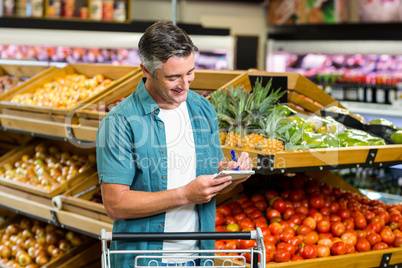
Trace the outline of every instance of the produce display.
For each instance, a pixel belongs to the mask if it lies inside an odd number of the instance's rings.
[[[69,74],[63,77],[57,77],[51,82],[44,84],[36,89],[32,92],[27,92],[14,95],[10,101],[13,103],[45,107],[60,108],[70,108],[77,104],[82,102],[88,98],[100,92],[113,83],[111,79],[106,78],[101,74],[97,74],[92,77],[88,77],[82,74],[74,73],[76,74]]]
[[[276,263],[357,253],[402,246],[402,204],[396,204],[390,205],[378,200],[371,200],[364,196],[324,184],[300,174],[291,177],[283,176],[280,180],[280,187],[262,192],[256,192],[249,195],[243,195],[227,203],[217,206],[215,219],[216,231],[249,231],[259,227],[263,231],[267,263]],[[215,245],[216,249],[246,249],[254,246],[254,240],[218,240]],[[249,256],[245,256],[249,262]]]
[[[12,89],[20,84],[26,80],[27,78],[16,76],[2,75],[4,76],[0,76],[0,96],[8,92]]]
[[[0,266],[15,267],[21,267],[34,268],[44,266],[53,260],[61,257],[72,249],[81,245],[87,238],[75,232],[59,228],[54,225],[24,217],[11,224],[10,224],[0,231],[1,240],[0,247]]]
[[[55,145],[46,145],[46,143],[40,143],[35,145],[33,150],[24,152],[19,158],[14,161],[5,161],[0,167],[0,179],[9,180],[40,188],[47,190],[52,190],[93,166],[95,163],[95,154],[74,154],[63,150]]]
[[[209,99],[217,111],[219,123],[221,144],[232,147],[259,150],[266,154],[272,154],[280,151],[317,148],[330,148],[371,145],[386,145],[385,140],[381,137],[375,136],[363,130],[348,128],[330,116],[307,115],[295,112],[285,104],[278,103],[285,92],[271,89],[271,80],[264,88],[258,79],[252,91],[248,91],[242,87],[232,88],[216,91],[209,95]]]

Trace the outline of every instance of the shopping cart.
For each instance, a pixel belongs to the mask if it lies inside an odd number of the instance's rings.
[[[250,253],[251,261],[250,267],[255,268],[265,268],[265,251],[264,240],[261,229],[258,228],[249,232],[202,232],[196,233],[182,232],[160,233],[118,233],[106,232],[103,228],[101,232],[102,254],[102,268],[109,268],[111,264],[111,260],[110,256],[113,254],[131,254],[135,255],[133,262],[135,268],[158,266],[158,260],[167,259],[169,265],[180,266],[174,259],[187,259],[191,262],[194,258],[202,260],[203,266],[228,268],[226,267],[247,268],[247,262],[245,256],[241,255],[215,255],[218,253]],[[199,250],[183,250],[179,251],[169,250],[112,250],[108,248],[109,241],[152,241],[175,240],[256,240],[257,247],[246,249]],[[198,254],[197,256],[181,255],[179,254]],[[193,268],[202,266],[194,262]],[[139,265],[139,263],[147,263],[147,265]],[[157,255],[147,255],[145,254],[159,254]],[[210,255],[201,255],[205,253]]]

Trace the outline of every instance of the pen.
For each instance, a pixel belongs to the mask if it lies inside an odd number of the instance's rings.
[[[233,149],[231,152],[231,157],[233,161],[237,162],[236,155],[235,156],[235,152]],[[238,168],[234,169],[238,171],[239,169],[239,167],[236,167]]]

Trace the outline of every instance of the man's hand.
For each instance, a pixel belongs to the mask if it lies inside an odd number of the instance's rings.
[[[222,190],[232,184],[231,176],[227,176],[218,178],[213,178],[213,175],[203,175],[196,178],[188,184],[186,186],[182,187],[183,193],[187,200],[186,204],[187,203],[195,203],[193,204],[207,203]]]
[[[238,166],[240,170],[252,170],[253,166],[252,161],[247,152],[241,152],[241,153],[236,162],[232,161],[228,162],[226,158],[221,161],[218,165],[218,170],[219,172],[223,170],[235,170]],[[232,190],[235,186],[247,180],[250,176],[249,176],[242,179],[236,180],[228,187],[224,188],[221,192],[222,193],[228,192],[228,191]]]

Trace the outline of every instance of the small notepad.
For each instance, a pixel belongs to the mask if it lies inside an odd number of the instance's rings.
[[[214,174],[214,178],[217,178],[226,176],[230,175],[232,178],[232,180],[236,180],[244,178],[249,176],[255,174],[255,171],[253,170],[244,171],[228,170],[224,170],[218,173]]]

